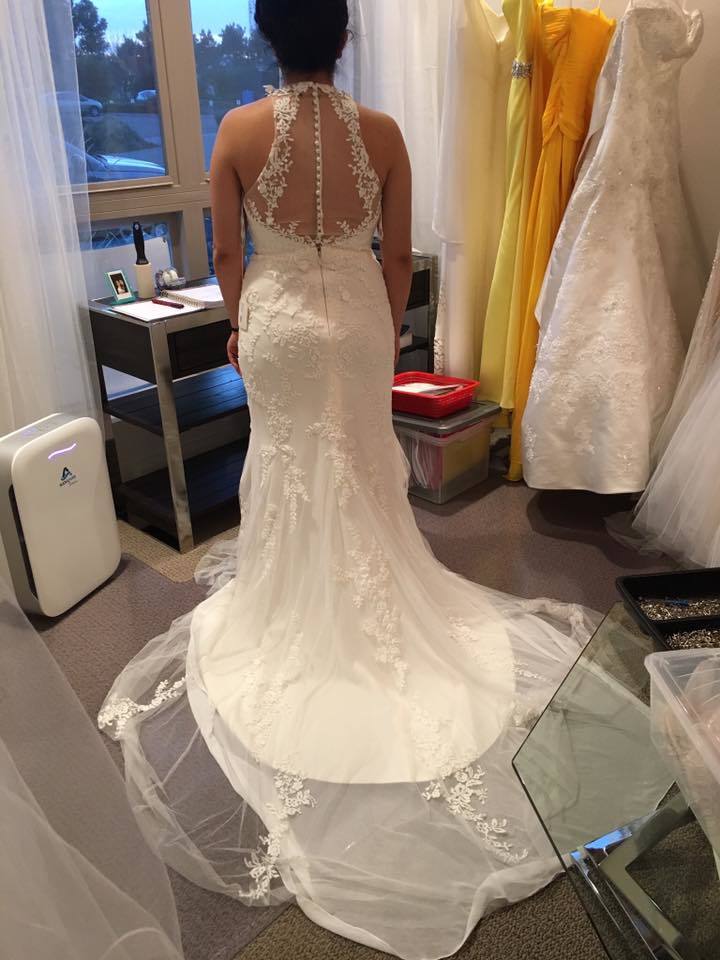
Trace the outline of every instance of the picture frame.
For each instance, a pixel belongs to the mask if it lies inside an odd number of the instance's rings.
[[[115,303],[123,304],[133,302],[136,298],[128,281],[124,273],[121,269],[116,269],[105,273],[106,279]]]

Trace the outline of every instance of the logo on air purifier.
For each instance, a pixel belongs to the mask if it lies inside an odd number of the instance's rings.
[[[75,474],[67,467],[65,467],[62,472],[59,486],[61,487],[69,485],[72,485],[77,482],[77,478]]]

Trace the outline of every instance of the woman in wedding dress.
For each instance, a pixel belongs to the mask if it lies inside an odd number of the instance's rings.
[[[597,618],[578,607],[509,597],[464,580],[438,564],[418,531],[407,498],[408,469],[390,420],[393,360],[410,277],[410,171],[402,137],[391,119],[360,107],[332,84],[334,66],[347,37],[346,0],[257,0],[256,19],[282,64],[286,84],[263,101],[230,113],[219,132],[211,172],[218,277],[232,318],[239,318],[228,348],[247,385],[253,431],[240,489],[242,522],[238,541],[214,552],[197,576],[211,588],[210,597],[144,648],[116,680],[99,718],[100,726],[123,745],[129,793],[139,821],[165,861],[199,884],[253,905],[293,899],[317,923],[367,945],[412,960],[433,960],[456,951],[484,913],[537,891],[555,875],[559,865],[513,772],[510,760],[595,627]],[[250,229],[256,253],[242,276],[242,220]],[[376,262],[370,242],[381,225],[384,264]]]

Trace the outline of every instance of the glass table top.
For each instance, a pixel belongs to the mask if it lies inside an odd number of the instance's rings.
[[[514,759],[514,767],[557,854],[564,865],[610,957],[616,960],[714,960],[720,956],[720,883],[710,845],[674,785],[673,777],[652,743],[650,717],[650,681],[644,662],[647,655],[662,649],[658,642],[643,632],[621,603],[612,609],[533,728]]]

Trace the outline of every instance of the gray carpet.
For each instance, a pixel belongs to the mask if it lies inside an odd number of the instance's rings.
[[[614,579],[618,574],[659,567],[658,562],[629,552],[612,541],[604,531],[604,516],[627,507],[622,501],[572,494],[534,494],[521,485],[509,485],[497,479],[443,507],[414,502],[419,525],[442,563],[473,580],[521,596],[545,595],[606,610],[616,599]],[[203,598],[195,584],[173,582],[136,560],[125,558],[117,576],[81,605],[53,624],[40,620],[35,623],[91,715],[95,715],[115,675],[144,644]],[[237,953],[242,960],[323,960],[366,960],[380,955],[319,929],[294,908],[284,911],[245,908],[224,897],[214,896],[173,876],[187,960],[231,960]],[[488,960],[600,960],[605,955],[566,882],[560,881],[530,900],[485,919],[458,957]]]
[[[568,880],[557,881],[535,896],[511,908],[492,914],[480,923],[462,949],[455,955],[458,960],[607,960],[607,957],[581,907],[568,885]],[[240,954],[236,960],[387,960],[387,955],[349,941],[314,925],[294,905]]]

